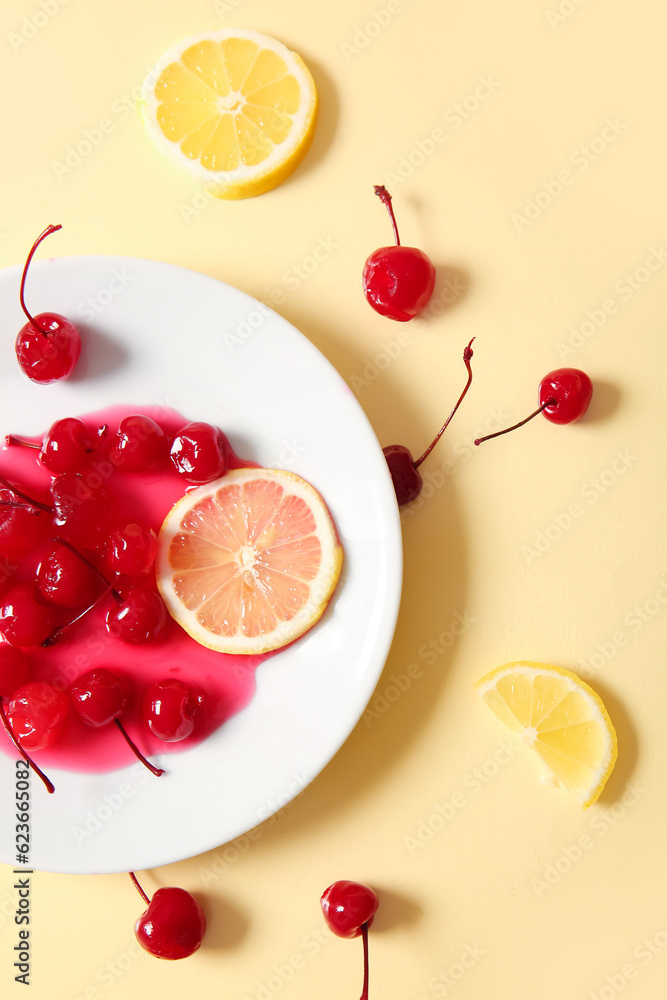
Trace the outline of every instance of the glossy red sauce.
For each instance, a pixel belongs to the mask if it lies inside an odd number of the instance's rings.
[[[250,702],[255,690],[255,668],[272,653],[255,656],[232,655],[211,651],[196,642],[172,619],[164,640],[140,645],[127,644],[106,630],[105,617],[114,599],[109,595],[50,647],[32,647],[26,651],[32,660],[32,680],[42,680],[68,691],[73,681],[93,668],[105,666],[124,674],[133,681],[135,700],[122,721],[131,737],[148,757],[187,749],[200,742]],[[99,480],[114,496],[119,521],[131,518],[144,520],[157,531],[172,506],[190,487],[169,463],[158,473],[127,474],[114,469],[107,460],[104,441],[85,473],[92,487]],[[49,765],[80,772],[104,772],[126,766],[137,760],[113,723],[97,730],[86,726],[72,711],[64,739],[55,747],[34,753],[35,761],[48,770]],[[169,744],[154,737],[141,720],[141,704],[144,692],[151,683],[170,677],[178,678],[204,697],[199,724],[190,738]],[[31,496],[41,496],[49,490],[51,475],[39,462],[37,450],[1,445],[0,450],[0,473]],[[92,432],[103,423],[110,427],[105,442],[111,439],[122,417],[132,413],[148,414],[172,437],[191,419],[162,407],[123,407],[105,409],[80,417]],[[38,549],[22,559],[12,573],[12,582],[33,581],[42,555]],[[0,726],[0,751],[15,757],[17,752]],[[254,465],[232,454],[230,468]],[[63,609],[63,622],[77,614]],[[154,571],[144,579],[154,585]],[[21,428],[11,428],[11,433],[21,434]]]

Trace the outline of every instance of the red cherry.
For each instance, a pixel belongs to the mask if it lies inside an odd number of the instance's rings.
[[[106,623],[109,630],[126,642],[134,644],[141,644],[155,641],[163,635],[169,622],[169,616],[163,600],[157,592],[147,587],[136,586],[127,591],[123,598],[107,614]]]
[[[473,338],[464,350],[463,358],[468,374],[466,384],[454,408],[434,439],[423,454],[415,461],[408,448],[402,445],[393,445],[385,447],[383,451],[388,464],[399,506],[407,504],[418,497],[424,484],[418,469],[433,449],[446,429],[459,407],[469,388],[472,380],[472,370],[470,362],[473,356],[472,346]]]
[[[99,728],[124,715],[130,703],[131,691],[129,682],[125,676],[106,668],[100,667],[92,670],[83,675],[74,682],[70,690],[70,696],[73,707],[85,724],[93,728]]]
[[[55,511],[54,524],[60,534],[83,546],[92,547],[100,543],[103,537],[108,534],[113,512],[112,497],[104,487],[91,484],[85,476],[77,473],[66,473],[54,479],[51,489]]]
[[[111,443],[109,458],[113,465],[124,472],[141,473],[155,470],[166,461],[169,449],[167,438],[163,431],[152,418],[141,414],[134,414],[123,418]]]
[[[229,450],[229,445],[226,438],[219,429],[209,424],[200,422],[191,422],[181,429],[172,442],[170,454],[171,460],[178,473],[188,482],[202,484],[223,476],[227,470]]]
[[[552,422],[558,424],[567,424],[577,421],[587,412],[592,396],[593,388],[591,380],[585,372],[571,368],[563,368],[550,372],[539,384],[539,403],[545,417]]]
[[[92,728],[100,728],[113,721],[128,745],[143,764],[157,777],[165,772],[151,763],[139,750],[127,733],[120,719],[126,712],[130,704],[131,694],[130,684],[125,676],[105,667],[98,667],[88,672],[77,679],[70,689],[70,698],[73,707],[84,723]]]
[[[0,555],[11,556],[23,555],[35,549],[44,541],[51,526],[51,518],[40,511],[17,500],[14,493],[0,488]]]
[[[363,271],[362,280],[365,296],[372,307],[380,314],[399,321],[408,321],[422,311],[430,299],[434,289],[436,273],[433,265],[428,256],[418,249],[401,245],[390,196],[385,187],[376,185],[374,191],[388,209],[394,231],[395,245],[379,248],[367,258]]]
[[[7,707],[7,717],[13,731],[25,751],[34,751],[51,747],[61,739],[66,729],[69,713],[69,701],[65,693],[56,689],[46,682],[32,681],[23,685],[15,691]]]
[[[583,371],[571,368],[562,368],[551,372],[541,380],[538,391],[539,407],[527,417],[512,426],[475,440],[475,445],[510,432],[526,424],[541,412],[550,422],[558,424],[567,424],[577,421],[586,413],[592,397],[593,387],[590,377]]]
[[[38,383],[49,383],[68,377],[77,363],[81,348],[80,335],[75,326],[64,316],[51,312],[39,314],[33,317],[26,307],[24,297],[25,282],[31,261],[36,250],[40,244],[48,235],[61,229],[61,225],[49,225],[37,239],[33,245],[24,266],[20,288],[20,300],[22,308],[29,321],[20,331],[16,339],[15,350],[20,367],[31,380]]]
[[[88,463],[95,448],[108,429],[106,425],[99,426],[95,442],[86,425],[79,418],[64,418],[55,422],[44,437],[41,444],[17,435],[8,435],[4,442],[9,446],[20,446],[38,450],[41,463],[54,475],[70,472],[74,473],[83,471]]]
[[[84,559],[69,546],[56,539],[51,542],[48,550],[38,567],[37,574],[37,583],[40,594],[47,601],[65,608],[75,608],[95,601],[102,588],[101,578]]]
[[[134,873],[130,872],[130,876],[148,907],[137,920],[135,926],[135,936],[140,945],[153,956],[167,960],[176,960],[188,957],[199,949],[206,929],[206,921],[202,908],[192,895],[183,889],[176,887],[165,887],[157,890],[150,900],[139,884]]]
[[[352,938],[360,936],[364,925],[370,926],[378,906],[378,898],[374,890],[363,884],[348,880],[339,880],[330,885],[321,896],[320,902],[325,920],[330,929],[338,936],[345,938]]]
[[[38,646],[47,639],[54,627],[54,619],[51,611],[39,602],[36,586],[29,584],[18,584],[9,589],[4,595],[0,604],[0,633],[6,641],[12,645],[21,647]]]
[[[19,648],[3,643],[0,646],[0,699],[11,697],[18,688],[27,683],[30,675],[30,662],[25,653]]]
[[[182,682],[175,678],[167,678],[150,686],[146,692],[144,699],[142,717],[152,734],[163,741],[176,742],[184,739],[191,735],[197,723],[203,699],[201,695],[196,695]]]
[[[109,564],[116,572],[132,577],[144,575],[150,570],[154,562],[157,551],[157,537],[155,532],[149,525],[142,521],[126,521],[112,533],[107,544],[107,557]]]
[[[335,935],[345,938],[351,938],[362,936],[364,961],[364,975],[362,992],[360,1000],[368,1000],[369,972],[368,947],[368,930],[372,923],[378,907],[378,898],[374,890],[364,884],[347,880],[338,880],[328,887],[321,897],[320,902],[325,921]]]
[[[2,701],[0,697],[0,721],[15,748],[19,754],[38,776],[43,782],[49,793],[53,793],[55,789],[54,785],[46,775],[34,762],[21,744],[12,728],[11,723],[6,713]]]

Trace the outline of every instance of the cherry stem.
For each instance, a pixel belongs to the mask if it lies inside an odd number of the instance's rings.
[[[417,460],[413,462],[413,466],[416,470],[428,456],[433,449],[448,426],[457,411],[469,388],[472,381],[472,370],[470,362],[473,356],[472,346],[474,336],[464,350],[463,359],[468,373],[468,377],[464,388],[456,404],[442,427],[432,442],[426,450]]]
[[[9,721],[6,716],[2,699],[0,699],[0,717],[5,729],[16,749],[29,766],[40,778],[43,782],[47,790],[51,795],[56,789],[50,780],[32,760],[21,746],[16,736],[10,726]]]
[[[501,436],[522,426],[541,413],[544,409],[557,403],[556,398],[551,398],[546,401],[537,409],[527,417],[515,424],[509,427],[474,440],[474,444],[477,446],[486,441],[496,437]]]
[[[26,260],[23,271],[20,287],[20,302],[23,310],[28,319],[38,331],[42,333],[46,339],[48,333],[40,327],[25,305],[24,296],[25,283],[29,266],[38,247],[45,238],[58,230],[62,229],[62,225],[49,225],[44,231],[36,240],[33,245]]]
[[[392,197],[383,185],[374,185],[374,192],[380,199],[387,208],[391,219],[394,234],[395,242],[397,246],[401,245],[396,221],[392,204]]]
[[[58,536],[51,538],[52,541],[62,545],[79,558],[101,581],[104,585],[106,590],[112,594],[117,604],[122,604],[122,598],[113,585],[117,581],[118,576],[110,583],[101,571],[82,553],[66,539]]]
[[[53,507],[33,499],[25,494],[2,476],[0,476],[0,483],[22,500],[29,505],[52,515],[54,511]]]
[[[10,434],[5,437],[5,446],[19,446],[26,447],[38,450],[41,450],[41,445],[22,437]]]
[[[138,758],[154,775],[158,777],[165,773],[163,769],[157,767],[150,762],[141,752],[129,736],[119,718],[115,718],[114,722],[129,746]]]
[[[71,620],[57,627],[41,644],[42,647],[49,647],[59,641],[65,630],[69,628],[86,615],[95,607],[110,593],[112,594],[118,603],[122,603],[120,596],[114,587],[114,583],[118,580],[118,575],[111,584],[105,581],[106,587],[90,605],[84,609]],[[105,579],[95,567],[71,545],[61,538],[54,539],[64,545],[74,552],[96,572],[103,580]]]
[[[361,925],[361,933],[363,944],[363,953],[364,957],[363,961],[364,965],[364,974],[362,990],[360,1000],[368,1000],[369,980],[369,961],[368,938],[368,930],[369,924],[366,922]]]
[[[135,872],[128,872],[129,876],[143,899],[147,904],[150,904],[150,899],[145,892],[139,883],[134,873]]]

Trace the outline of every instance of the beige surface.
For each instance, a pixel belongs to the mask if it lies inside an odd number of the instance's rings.
[[[369,710],[332,763],[276,820],[220,850],[144,875],[147,890],[175,883],[202,895],[210,925],[205,947],[191,960],[167,965],[141,953],[131,934],[140,903],[126,877],[33,876],[32,1000],[205,996],[255,1000],[359,996],[361,947],[332,937],[324,928],[317,897],[335,878],[357,878],[378,888],[382,904],[371,936],[372,998],[612,999],[653,1000],[663,995],[667,966],[665,731],[665,327],[667,311],[667,209],[665,201],[664,46],[667,15],[650,0],[554,0],[472,4],[417,0],[338,1],[200,0],[9,0],[0,13],[3,142],[0,265],[19,263],[34,235],[51,221],[65,224],[53,254],[110,253],[168,260],[218,277],[264,299],[281,290],[280,312],[310,337],[354,388],[382,443],[403,442],[419,452],[438,428],[462,385],[461,349],[475,335],[475,381],[465,406],[425,468],[429,495],[404,517],[405,589],[394,646]],[[302,54],[316,78],[323,106],[315,143],[304,165],[281,189],[250,202],[212,203],[159,157],[131,110],[132,93],[153,61],[178,37],[224,25],[247,25],[273,34]],[[567,793],[542,786],[534,759],[516,749],[471,686],[487,669],[512,658],[532,658],[580,670],[602,695],[620,733],[618,766],[600,803],[584,813]],[[373,314],[360,293],[360,271],[367,253],[390,240],[389,225],[370,185],[384,181],[392,191],[403,239],[428,251],[440,272],[431,318],[401,326]],[[541,377],[563,363],[587,369],[596,386],[589,417],[580,425],[558,428],[542,419],[475,452],[472,438],[532,409]],[[15,892],[10,868],[0,871],[0,990],[4,996],[26,995],[12,980]],[[80,162],[63,172],[69,151],[98,128],[103,139]],[[321,240],[332,250],[308,278],[298,270]]]

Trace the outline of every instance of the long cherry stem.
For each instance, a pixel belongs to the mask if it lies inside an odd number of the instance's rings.
[[[145,892],[139,883],[134,873],[135,872],[128,872],[129,876],[143,899],[147,904],[150,904],[150,899]]]
[[[486,441],[496,437],[501,436],[522,426],[531,420],[548,407],[557,403],[556,398],[551,398],[546,401],[537,409],[527,417],[515,424],[509,427],[474,440],[474,444],[477,446]]]
[[[368,929],[369,925],[366,921],[361,927],[361,933],[363,945],[363,951],[364,975],[361,995],[360,1000],[368,1000],[369,980],[369,960],[368,937]]]
[[[38,331],[42,333],[46,339],[48,332],[42,329],[28,310],[25,304],[24,295],[25,284],[29,266],[36,251],[40,244],[46,237],[55,232],[63,228],[59,223],[58,225],[49,225],[33,244],[25,263],[20,286],[20,302],[23,310],[28,319]]]
[[[110,591],[117,604],[122,604],[122,599],[120,595],[113,585],[117,581],[118,576],[110,583],[101,571],[82,553],[71,544],[67,539],[57,536],[51,539],[51,540],[62,545],[79,558],[100,580],[104,585],[107,591]]]
[[[457,402],[449,416],[435,438],[426,450],[418,459],[413,462],[413,466],[416,470],[428,456],[433,449],[448,426],[457,411],[469,388],[472,381],[472,370],[470,362],[473,356],[472,346],[474,336],[464,350],[463,359],[468,373],[468,377],[464,388]]]
[[[32,760],[21,746],[16,736],[12,730],[6,715],[1,698],[0,700],[0,717],[4,727],[18,752],[28,765],[41,779],[50,794],[54,793],[55,787],[50,780]]]
[[[374,192],[380,199],[387,208],[391,219],[394,234],[395,242],[397,246],[401,245],[396,221],[393,209],[391,196],[387,190],[383,185],[374,185]]]
[[[163,769],[158,768],[149,761],[147,759],[141,752],[129,736],[120,720],[117,717],[114,722],[126,741],[137,757],[155,776],[160,776],[165,773]]]
[[[24,493],[2,476],[0,476],[0,484],[4,486],[27,504],[49,514],[53,514],[55,509],[51,506],[35,500]]]

